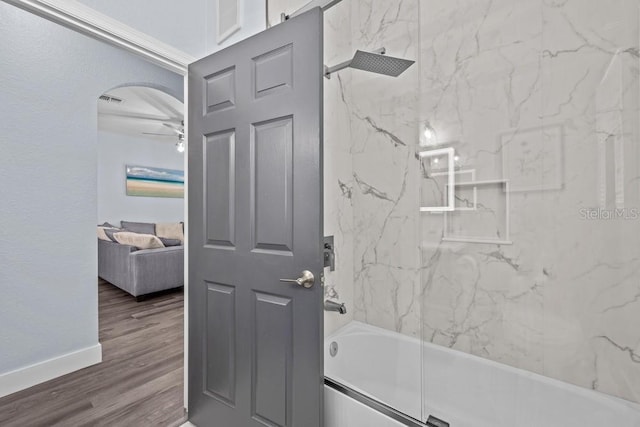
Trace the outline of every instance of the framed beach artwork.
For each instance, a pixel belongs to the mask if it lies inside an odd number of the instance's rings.
[[[180,198],[184,198],[184,171],[171,169],[132,165],[126,165],[126,194],[129,196],[154,197]]]

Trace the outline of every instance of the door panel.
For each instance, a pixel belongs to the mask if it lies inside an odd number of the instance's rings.
[[[322,181],[322,14],[318,8],[192,64],[189,71],[189,233],[189,419],[200,427],[290,426],[317,427],[322,426],[323,367],[322,348]],[[309,289],[279,279],[297,279],[303,270],[312,271],[317,282]]]
[[[254,217],[252,222],[255,239],[254,249],[268,249],[291,253],[293,244],[293,133],[292,116],[254,125],[252,139],[254,190],[253,195]]]
[[[254,389],[255,414],[258,418],[278,426],[291,425],[292,395],[291,381],[293,356],[292,340],[293,324],[292,299],[256,292],[255,297],[255,328],[256,334],[253,356],[254,376]]]
[[[219,111],[225,109],[234,107],[235,103],[235,90],[236,86],[235,77],[235,67],[232,66],[224,70],[219,71],[211,75],[204,77],[206,88],[206,93],[205,114]]]
[[[206,136],[203,149],[203,157],[205,165],[204,189],[203,193],[206,200],[206,209],[204,214],[206,229],[206,245],[233,247],[235,238],[235,218],[234,214],[235,206],[235,133],[233,129],[212,135]]]
[[[254,59],[254,86],[255,90],[254,94],[255,98],[271,95],[278,92],[283,92],[292,88],[293,63],[292,43],[262,55]]]
[[[205,338],[206,342],[205,359],[211,362],[204,365],[206,382],[204,388],[206,392],[229,404],[234,406],[235,398],[235,337],[236,333],[235,322],[235,287],[216,283],[207,283],[207,314],[205,326]]]

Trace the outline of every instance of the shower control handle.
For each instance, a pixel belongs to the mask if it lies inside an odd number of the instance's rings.
[[[305,288],[312,288],[315,279],[313,273],[307,270],[304,270],[300,278],[294,279],[280,279],[281,282],[294,283]]]

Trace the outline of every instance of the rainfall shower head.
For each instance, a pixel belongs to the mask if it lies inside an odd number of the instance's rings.
[[[366,52],[359,50],[357,50],[349,66],[361,70],[397,77],[415,62],[410,60],[388,56],[382,54]]]
[[[351,60],[342,63],[332,67],[325,67],[325,77],[330,78],[331,74],[348,67],[380,74],[397,77],[413,64],[415,61],[385,55],[385,49],[381,48],[373,52],[368,52],[357,50],[354,56]]]

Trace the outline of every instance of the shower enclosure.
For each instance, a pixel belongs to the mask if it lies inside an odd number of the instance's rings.
[[[325,311],[325,358],[327,425],[374,425],[363,420],[373,413],[385,414],[377,425],[480,426],[640,426],[640,250],[640,166],[639,3],[635,0],[462,0],[344,0],[325,12],[325,66],[347,62],[357,51],[372,52],[384,47],[386,55],[416,61],[396,78],[351,67],[333,71],[324,84],[324,217],[328,266],[325,270],[325,299],[344,306],[347,312]],[[345,395],[364,403],[371,413],[343,401]]]

